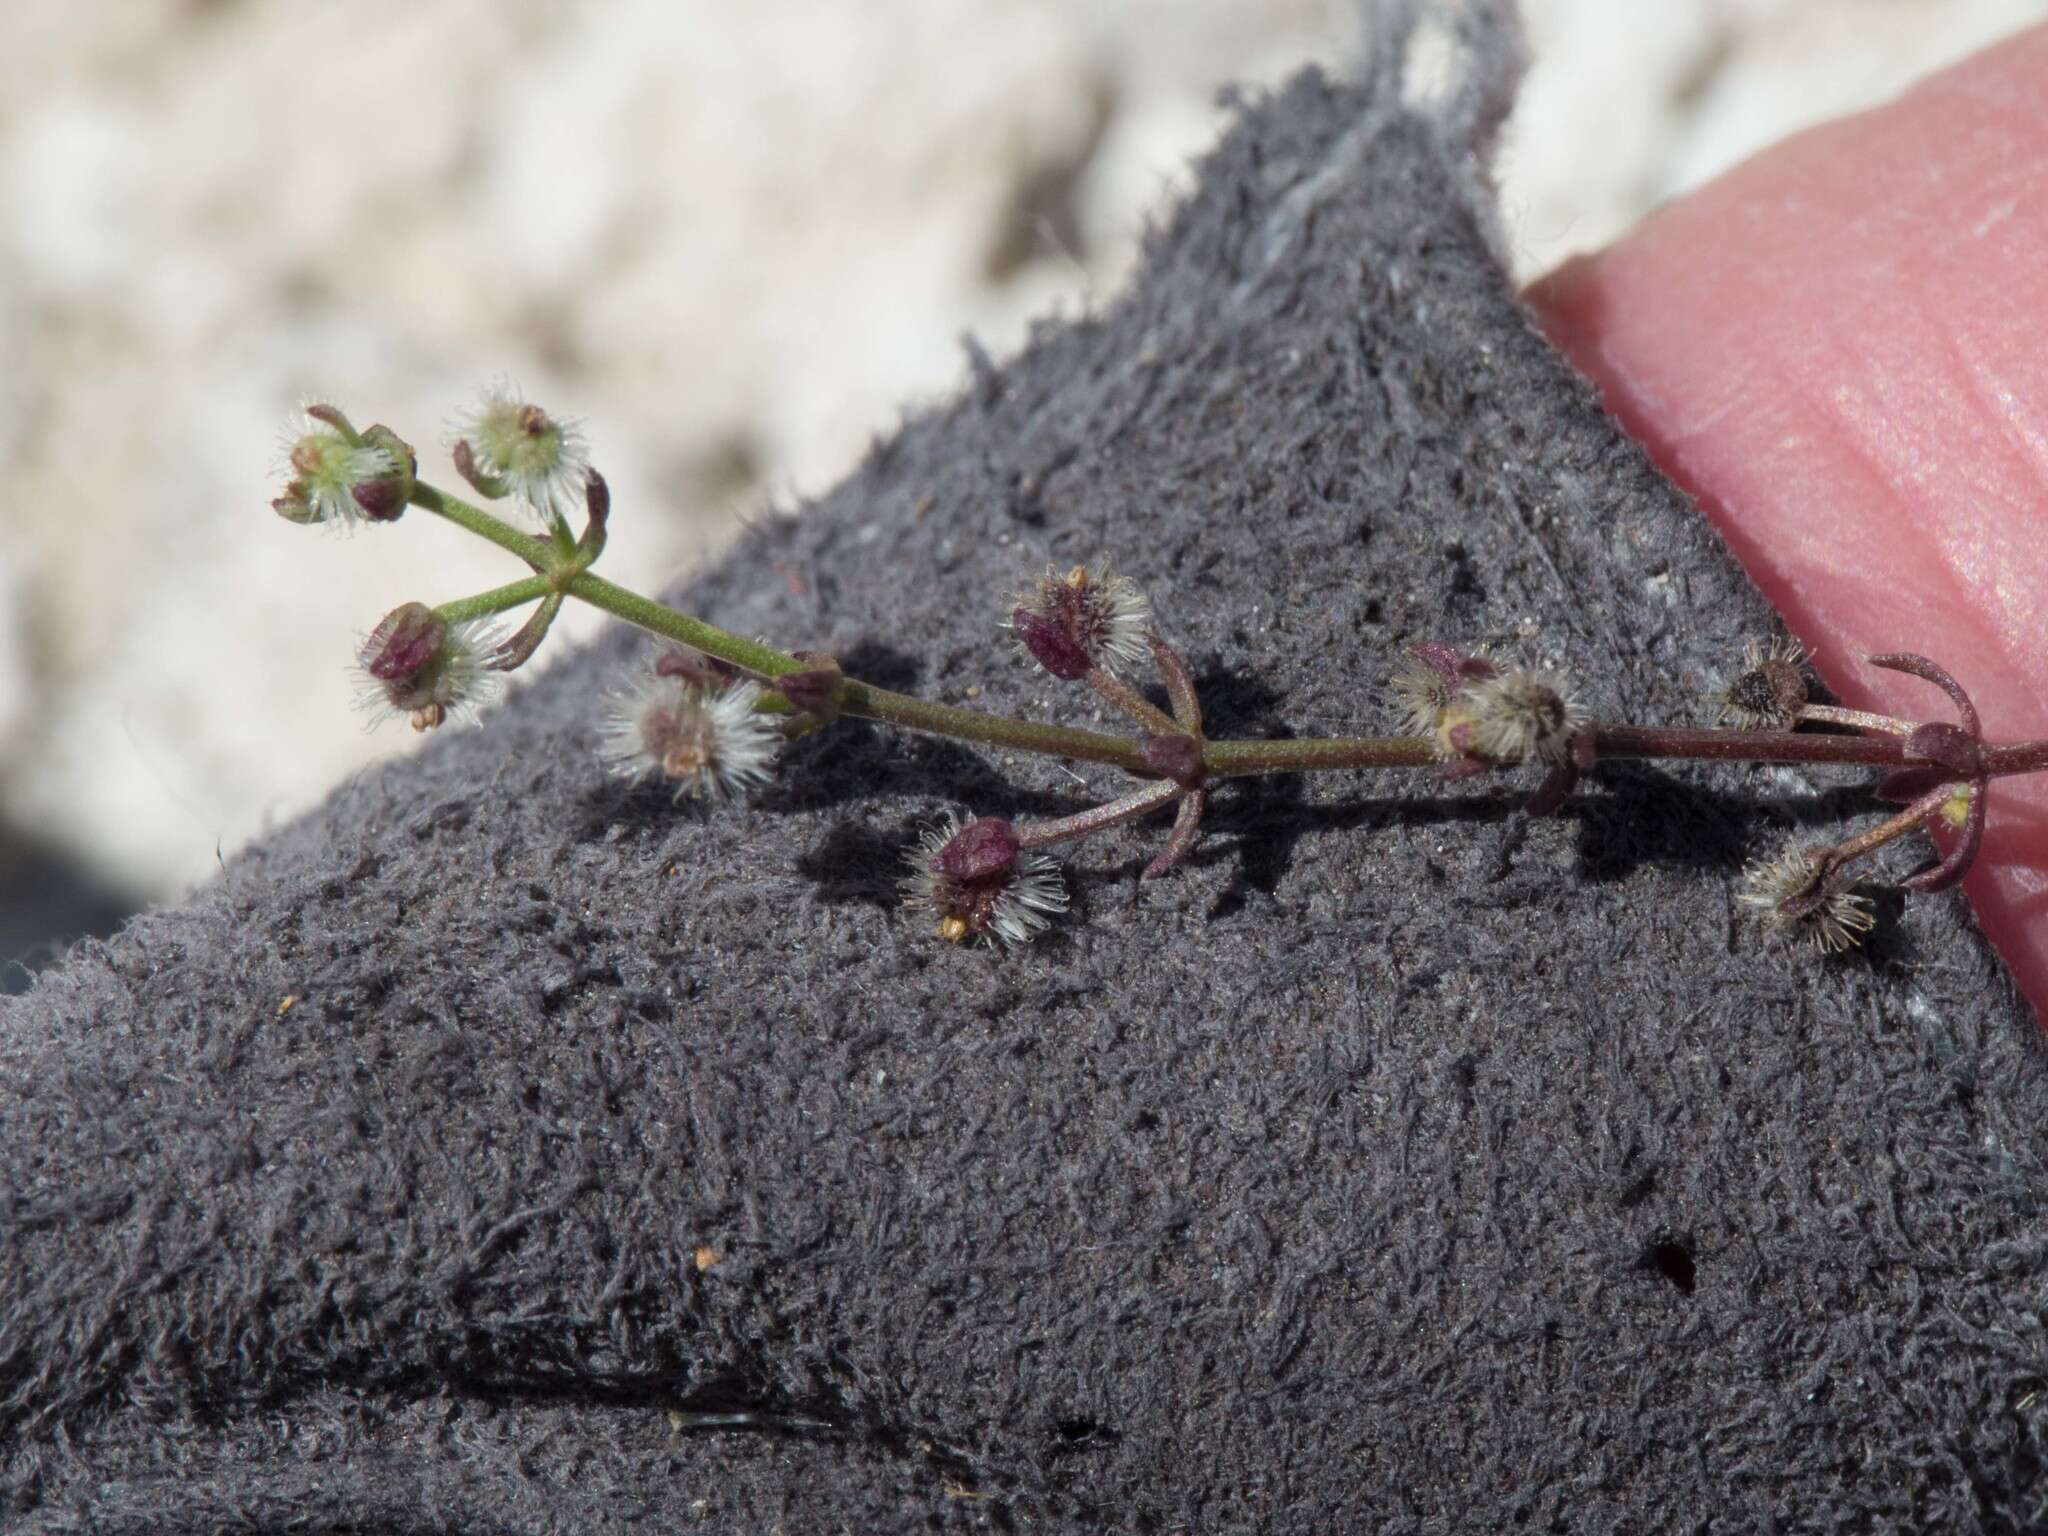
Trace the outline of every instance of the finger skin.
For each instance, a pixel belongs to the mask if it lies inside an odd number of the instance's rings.
[[[1846,702],[1922,718],[1950,719],[1950,705],[1926,684],[1868,667],[1870,653],[1911,649],[1939,659],[1972,693],[1991,739],[2048,736],[2048,28],[2043,26],[1934,77],[1892,105],[1791,139],[1651,218],[1615,248],[1565,265],[1528,294],[1544,329],[1599,387],[1618,418],[1695,498]],[[2048,1012],[2048,781],[2037,778],[1994,785],[1984,852],[1965,890],[2037,1010]]]

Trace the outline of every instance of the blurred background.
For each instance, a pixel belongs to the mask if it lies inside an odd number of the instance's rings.
[[[365,732],[347,666],[356,636],[403,599],[444,600],[515,576],[498,554],[422,517],[348,537],[287,526],[270,513],[286,418],[315,397],[391,425],[421,448],[423,474],[447,481],[443,426],[489,380],[508,377],[555,410],[582,418],[615,494],[610,572],[651,590],[718,552],[747,518],[824,490],[906,411],[942,401],[964,378],[966,334],[1000,357],[1023,343],[1030,320],[1105,304],[1223,122],[1220,86],[1273,84],[1310,60],[1341,64],[1359,45],[1355,0],[353,0],[9,0],[0,78],[0,911],[0,990],[18,990],[64,941],[204,881],[224,857],[377,759],[415,747],[402,725]],[[1534,62],[1497,166],[1517,275],[1531,278],[1788,131],[1883,100],[1923,74],[2048,15],[2036,0],[1523,0]]]

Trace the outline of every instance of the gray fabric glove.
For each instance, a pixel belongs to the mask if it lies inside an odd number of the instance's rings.
[[[42,1533],[1083,1530],[1691,1531],[2041,1528],[2046,1090],[2034,1025],[1953,899],[1912,902],[1865,953],[1830,961],[1757,932],[1731,899],[1741,862],[1862,803],[1859,776],[1678,767],[1602,769],[1552,821],[1513,813],[1528,785],[1389,774],[1236,784],[1215,794],[1206,842],[1171,879],[1136,880],[1161,831],[1124,829],[1076,853],[1070,919],[1016,954],[947,948],[897,907],[898,852],[938,813],[1055,815],[1115,792],[1118,779],[842,724],[787,750],[777,783],[745,807],[706,817],[606,780],[594,758],[605,690],[647,643],[621,630],[551,666],[487,723],[349,785],[193,899],[78,951],[0,1016],[0,1486],[7,1530]],[[1379,682],[1404,644],[1431,638],[1566,662],[1598,715],[1697,719],[1699,688],[1773,621],[1708,529],[1529,326],[1495,256],[1480,166],[1511,80],[1505,34],[1468,41],[1463,81],[1432,109],[1403,102],[1398,27],[1355,85],[1309,75],[1245,110],[1123,300],[1063,326],[900,433],[802,518],[760,528],[681,600],[732,630],[835,651],[856,676],[1007,710],[1086,711],[997,639],[1005,595],[1046,566],[1114,556],[1194,663],[1216,735],[1379,729]]]

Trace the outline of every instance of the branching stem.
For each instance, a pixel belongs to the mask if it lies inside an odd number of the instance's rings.
[[[1144,873],[1162,875],[1195,845],[1210,782],[1232,777],[1371,769],[1442,769],[1448,777],[1469,776],[1496,764],[1470,747],[1453,710],[1436,734],[1324,739],[1207,740],[1191,676],[1179,655],[1149,630],[1144,637],[1168,690],[1171,716],[1099,662],[1068,672],[1061,653],[1039,657],[1057,676],[1077,678],[1143,729],[1135,736],[1109,734],[937,703],[843,677],[831,657],[793,655],[732,633],[598,577],[590,569],[604,547],[610,490],[593,472],[588,489],[589,524],[579,539],[558,516],[541,539],[452,494],[419,483],[412,503],[502,547],[532,567],[534,576],[438,607],[437,617],[452,624],[539,602],[525,628],[501,648],[494,664],[508,671],[532,655],[564,600],[571,597],[758,678],[768,688],[755,707],[818,722],[844,715],[993,748],[1103,764],[1145,781],[1121,796],[1069,817],[1016,827],[1016,848],[1037,848],[1094,834],[1179,802],[1173,835]],[[1780,915],[1796,916],[1828,899],[1832,872],[1943,815],[1954,793],[1972,791],[1965,834],[1941,865],[1905,883],[1936,890],[1963,876],[1983,827],[1983,789],[1991,779],[2048,770],[2048,741],[1983,743],[1974,708],[1954,679],[1927,658],[1904,654],[1872,657],[1872,663],[1940,685],[1956,704],[1962,725],[1928,724],[1831,705],[1806,705],[1786,719],[1837,731],[1731,730],[1595,722],[1573,728],[1568,759],[1547,750],[1551,773],[1531,807],[1554,811],[1585,770],[1604,760],[1675,760],[1892,769],[1879,793],[1914,797],[1905,810],[1835,846],[1815,889],[1780,902]],[[1438,645],[1414,649],[1453,689],[1499,676],[1499,667]],[[781,679],[793,691],[837,690],[797,706],[773,687]]]

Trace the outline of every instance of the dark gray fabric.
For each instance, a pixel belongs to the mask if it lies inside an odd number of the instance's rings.
[[[1868,952],[1837,963],[1763,939],[1732,904],[1742,858],[1862,804],[1853,777],[1654,767],[1602,771],[1553,822],[1508,815],[1521,788],[1388,774],[1228,787],[1188,868],[1140,886],[1159,828],[1121,831],[1073,858],[1074,915],[1016,955],[947,949],[896,907],[897,851],[938,811],[1057,814],[1116,791],[1116,778],[845,726],[798,746],[757,804],[708,818],[606,782],[593,760],[602,692],[643,643],[623,631],[550,667],[485,726],[350,784],[191,901],[88,946],[0,1012],[0,1450],[11,1530],[41,1532],[1129,1529],[1158,1532],[2023,1530],[2042,1521],[2044,1072],[2032,1022],[1956,904],[1916,900]],[[1704,525],[1528,326],[1489,250],[1475,158],[1505,77],[1482,70],[1451,116],[1413,113],[1385,63],[1355,87],[1308,76],[1244,113],[1121,303],[1038,335],[1027,354],[900,432],[820,505],[761,529],[684,597],[734,630],[831,648],[875,681],[1070,717],[1086,707],[1019,665],[995,632],[1003,595],[1040,568],[1112,553],[1193,660],[1218,735],[1375,727],[1378,680],[1402,643],[1434,637],[1568,659],[1599,713],[1672,718],[1769,617]]]

